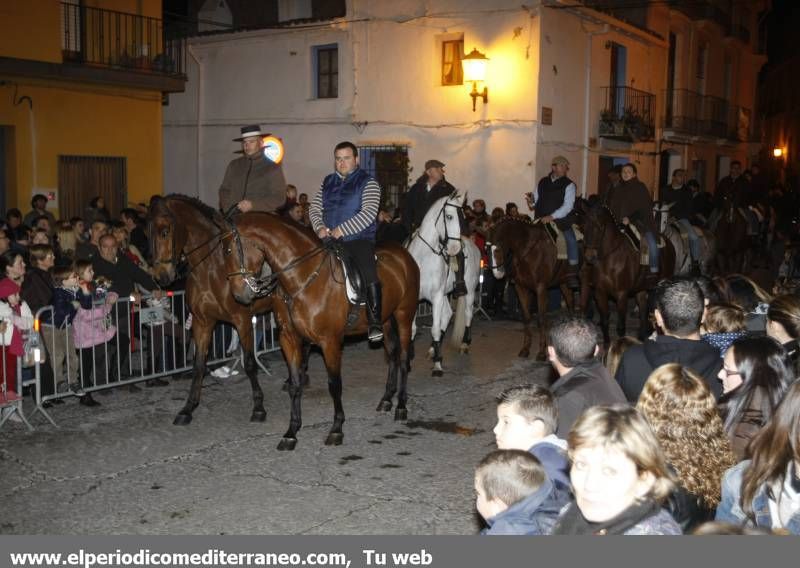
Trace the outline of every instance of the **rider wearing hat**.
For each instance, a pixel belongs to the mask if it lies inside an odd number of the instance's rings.
[[[266,158],[263,154],[263,137],[268,135],[262,132],[259,125],[250,125],[241,128],[241,136],[232,140],[241,143],[243,155],[231,161],[227,167],[219,192],[220,209],[225,212],[235,205],[239,211],[246,212],[251,210],[262,211],[273,211],[284,203],[286,183],[281,165]]]
[[[375,253],[375,240],[377,229],[377,217],[380,203],[381,189],[377,181],[359,166],[358,151],[354,144],[345,140],[334,148],[335,172],[325,177],[318,192],[310,204],[309,215],[313,229],[321,239],[331,238],[341,241],[344,248],[350,254],[361,273],[367,292],[368,337],[371,342],[383,340],[381,309],[381,286],[377,276]]]
[[[563,233],[567,249],[568,267],[566,278],[566,283],[569,288],[577,289],[581,286],[578,277],[579,253],[576,237],[572,227],[574,219],[572,213],[576,196],[576,187],[574,182],[566,175],[569,168],[569,161],[563,156],[556,156],[551,163],[551,173],[540,180],[534,191],[525,195],[526,200],[530,209],[535,211],[535,217],[545,223],[554,222]]]
[[[420,227],[427,212],[437,200],[450,196],[457,189],[445,179],[444,172],[445,164],[438,160],[432,159],[426,161],[424,174],[419,178],[406,195],[404,210],[402,216],[402,221],[408,233],[412,235]],[[456,256],[458,269],[455,275],[456,281],[451,295],[456,298],[468,294],[464,279],[465,262],[463,249]],[[459,208],[458,213],[459,222],[462,234],[468,234],[468,226],[464,216],[463,210]]]

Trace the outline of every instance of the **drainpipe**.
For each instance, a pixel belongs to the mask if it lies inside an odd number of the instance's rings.
[[[605,23],[600,30],[587,33],[586,54],[586,59],[584,114],[583,152],[582,161],[583,173],[580,191],[581,197],[586,198],[587,194],[589,156],[589,149],[588,145],[589,141],[591,120],[590,112],[591,100],[592,57],[592,43],[595,36],[603,35],[609,33],[610,25]]]
[[[197,82],[196,107],[196,185],[197,197],[200,198],[200,194],[201,166],[201,145],[202,141],[201,134],[201,126],[202,110],[201,106],[203,101],[202,97],[203,83],[203,67],[200,61],[194,52],[192,45],[188,45],[187,48],[188,53],[197,66],[198,78]]]

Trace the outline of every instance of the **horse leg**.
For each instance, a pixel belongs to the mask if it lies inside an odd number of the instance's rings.
[[[376,410],[388,412],[392,409],[393,404],[392,400],[397,390],[397,382],[400,363],[398,356],[398,352],[399,344],[393,315],[383,323],[384,341],[384,349],[386,353],[388,364],[388,375],[384,394],[379,403]]]
[[[616,330],[617,337],[622,337],[626,335],[626,322],[628,302],[628,296],[627,291],[619,291],[616,296],[617,317]]]
[[[607,349],[610,344],[609,325],[609,309],[608,296],[606,290],[597,289],[595,293],[595,301],[600,318],[600,325],[603,336],[604,344]]]
[[[345,418],[342,401],[341,356],[342,358],[342,341],[340,336],[333,338],[328,338],[326,342],[322,345],[323,354],[328,375],[328,388],[334,404],[334,417],[332,426],[325,441],[325,445],[341,445],[343,440],[343,435],[342,428]]]
[[[300,383],[303,388],[309,387],[310,383],[310,379],[308,373],[309,361],[310,353],[312,345],[309,341],[303,341],[302,346],[302,361],[300,369]]]
[[[190,388],[189,395],[185,404],[173,421],[173,425],[187,425],[191,423],[193,417],[192,414],[194,410],[199,404],[200,397],[202,390],[202,383],[206,369],[206,361],[209,344],[216,321],[205,320],[195,316],[193,321],[192,332],[195,345],[195,350],[194,375]]]
[[[413,320],[414,311],[407,314],[399,309],[394,315],[399,344],[398,359],[399,366],[398,381],[397,404],[395,412],[395,421],[407,420],[408,414],[406,406],[407,402],[407,381],[413,357],[413,340],[409,323],[409,319]]]
[[[575,293],[564,284],[559,286],[559,287],[566,304],[567,309],[570,314],[575,311]]]
[[[459,349],[460,353],[465,354],[469,353],[472,339],[471,334],[471,323],[474,316],[475,296],[476,293],[474,288],[466,295],[466,310],[465,329],[462,337],[461,344]],[[468,285],[468,289],[473,287]]]
[[[542,283],[537,286],[537,306],[538,312],[537,316],[539,336],[539,351],[536,357],[537,361],[546,361],[546,336],[548,295],[546,286]]]
[[[251,384],[253,400],[253,408],[250,420],[252,422],[264,422],[266,419],[266,411],[263,404],[264,395],[259,383],[257,375],[258,371],[258,365],[255,357],[253,345],[253,331],[249,321],[239,322],[237,329],[240,339],[240,343],[244,350],[244,368]]]
[[[530,300],[529,294],[527,289],[518,284],[514,284],[520,304],[523,317],[524,335],[523,346],[518,355],[520,357],[525,358],[529,357],[532,340],[531,325],[531,319],[529,306]]]
[[[299,371],[303,363],[303,355],[305,347],[301,338],[294,331],[287,328],[282,328],[279,337],[281,347],[287,362],[289,377],[287,390],[290,398],[290,422],[289,427],[277,446],[278,451],[289,451],[294,450],[297,443],[297,434],[302,424],[301,406],[302,394],[302,385]]]
[[[452,314],[447,298],[443,295],[436,298],[433,304],[433,321],[432,334],[433,338],[432,349],[432,358],[434,365],[432,372],[433,377],[443,377],[442,359],[443,360],[441,349],[443,337]]]

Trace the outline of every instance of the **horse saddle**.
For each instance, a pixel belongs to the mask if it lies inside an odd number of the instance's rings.
[[[556,247],[558,260],[565,260],[568,258],[566,245],[566,241],[563,235],[563,232],[556,222],[550,222],[543,225],[546,233],[552,242]],[[575,233],[576,239],[580,241],[583,240],[583,235],[577,226],[573,224],[572,228]]]
[[[358,306],[366,304],[366,292],[361,273],[354,259],[340,243],[334,243],[332,249],[336,257],[341,264],[345,278],[345,287],[349,303]]]
[[[622,231],[627,238],[634,249],[640,251],[640,264],[645,265],[649,264],[649,253],[647,240],[642,238],[641,234],[637,227],[631,223],[624,225]],[[659,249],[666,247],[666,242],[662,234],[658,233],[657,236],[657,245]]]

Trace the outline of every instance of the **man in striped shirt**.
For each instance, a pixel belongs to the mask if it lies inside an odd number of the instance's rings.
[[[341,241],[344,247],[354,260],[360,271],[367,291],[367,314],[369,325],[368,337],[370,341],[382,341],[381,287],[377,275],[375,256],[375,238],[377,230],[377,217],[380,203],[381,189],[376,180],[359,167],[358,150],[354,144],[346,141],[338,144],[334,150],[334,162],[335,172],[325,177],[318,192],[310,204],[309,215],[313,229],[321,239],[331,238]]]

